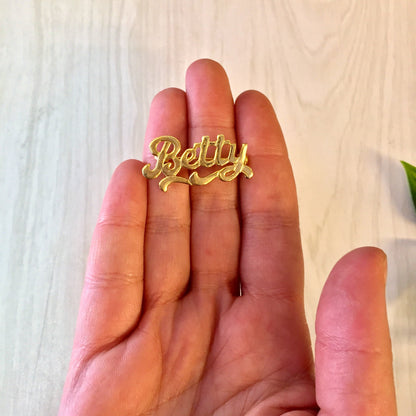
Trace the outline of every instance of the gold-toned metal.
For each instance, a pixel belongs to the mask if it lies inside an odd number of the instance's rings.
[[[252,169],[247,165],[248,161],[247,154],[247,144],[242,144],[239,155],[236,155],[236,145],[225,139],[224,135],[218,134],[216,141],[210,141],[210,136],[203,136],[201,142],[196,144],[191,148],[186,149],[180,157],[178,155],[181,149],[181,145],[178,139],[172,136],[161,136],[156,138],[150,143],[149,147],[156,160],[156,166],[152,169],[149,163],[143,167],[142,172],[145,177],[149,179],[157,178],[162,173],[166,176],[159,182],[159,186],[162,191],[166,192],[169,185],[174,182],[192,185],[204,185],[209,183],[217,177],[224,181],[230,181],[234,179],[242,172],[248,179],[254,175]],[[177,176],[181,169],[184,168],[191,170],[195,170],[200,167],[211,167],[218,166],[221,168],[201,178],[197,172],[191,173],[188,178]],[[214,153],[213,157],[208,157],[208,152],[212,146]],[[223,149],[229,148],[228,155],[223,158]]]

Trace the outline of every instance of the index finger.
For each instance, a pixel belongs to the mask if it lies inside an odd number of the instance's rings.
[[[237,137],[240,145],[245,142],[248,146],[248,165],[253,169],[254,175],[250,180],[240,179],[240,204],[242,223],[242,242],[240,270],[242,293],[258,297],[271,296],[288,299],[303,298],[303,262],[299,229],[298,208],[295,183],[283,135],[272,105],[264,95],[255,91],[248,91],[239,96],[236,102]]]

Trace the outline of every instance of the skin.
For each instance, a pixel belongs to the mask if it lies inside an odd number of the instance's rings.
[[[380,249],[365,247],[350,252],[335,265],[322,292],[316,319],[316,346],[314,363],[303,303],[303,265],[295,184],[282,132],[270,101],[258,91],[248,91],[240,95],[234,104],[226,74],[218,63],[202,59],[189,66],[186,76],[186,90],[168,89],[159,93],[152,102],[146,136],[144,162],[154,162],[147,145],[154,137],[172,135],[179,139],[184,150],[208,135],[213,139],[220,133],[239,146],[248,143],[249,164],[255,176],[248,180],[241,175],[232,182],[214,181],[205,187],[171,184],[166,194],[158,189],[159,179],[147,180],[141,175],[142,161],[126,160],[116,170],[109,185],[92,241],[70,367],[60,407],[60,415],[94,416],[187,415],[199,416],[224,415],[277,416],[396,415],[391,349],[385,299],[386,257]],[[201,168],[197,171],[203,176],[214,168]]]

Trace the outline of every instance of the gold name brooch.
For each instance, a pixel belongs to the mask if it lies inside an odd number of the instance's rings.
[[[143,175],[148,179],[156,178],[162,173],[166,176],[159,181],[159,186],[162,191],[166,192],[169,185],[174,182],[192,185],[205,185],[209,183],[217,177],[226,182],[233,181],[241,172],[248,178],[253,177],[253,170],[247,165],[248,161],[247,154],[247,144],[242,144],[239,155],[236,155],[237,145],[225,139],[224,135],[220,134],[215,141],[210,141],[209,136],[203,136],[201,142],[194,144],[192,148],[186,149],[181,156],[177,156],[182,148],[179,140],[172,136],[163,136],[153,139],[149,146],[150,150],[157,160],[153,170],[149,164],[145,165],[142,170]],[[212,167],[219,166],[220,168],[204,177],[200,177],[198,172],[191,173],[188,178],[177,176],[182,168],[191,170],[195,170],[201,167]],[[214,152],[212,157],[208,157],[208,151]],[[228,148],[228,156],[223,154]]]

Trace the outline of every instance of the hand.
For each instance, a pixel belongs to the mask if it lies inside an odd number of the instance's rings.
[[[303,302],[303,266],[295,185],[282,133],[272,107],[266,97],[256,91],[248,91],[239,96],[234,106],[226,74],[219,64],[203,59],[191,65],[187,72],[185,92],[170,88],[159,93],[152,103],[146,137],[146,149],[151,139],[163,135],[172,135],[181,140],[183,150],[207,135],[214,139],[218,133],[239,144],[248,143],[249,166],[254,170],[254,178],[223,182],[218,179],[206,186],[170,185],[166,194],[158,189],[159,179],[147,180],[141,175],[142,162],[131,160],[121,163],[112,177],[94,234],[89,258],[71,362],[59,415],[116,415],[275,416],[396,415],[391,352],[384,293],[386,270],[386,256],[376,248],[363,248],[349,253],[334,267],[322,293],[316,321],[316,365],[313,359]],[[145,162],[151,162],[154,158],[146,151]]]

